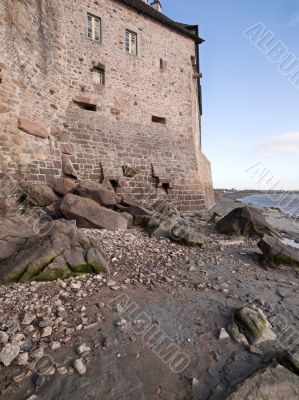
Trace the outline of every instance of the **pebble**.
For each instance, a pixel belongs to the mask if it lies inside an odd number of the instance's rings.
[[[43,357],[44,353],[44,349],[40,347],[40,348],[37,349],[33,351],[30,355],[31,358],[36,359],[34,358],[39,358]]]
[[[43,327],[41,334],[41,338],[48,337],[52,334],[52,327],[45,327],[44,329]]]
[[[84,343],[80,345],[77,349],[77,353],[80,355],[82,355],[83,354],[91,351],[91,348],[89,347]]]
[[[3,344],[7,343],[9,338],[9,337],[6,332],[0,331],[0,343]]]
[[[52,342],[50,344],[50,348],[53,352],[54,351],[58,350],[61,346],[60,342],[56,341]]]
[[[18,345],[12,344],[8,344],[4,346],[0,354],[0,361],[5,367],[9,366],[12,362],[12,361],[16,359],[20,352],[20,348]]]
[[[74,362],[74,368],[77,373],[81,375],[84,375],[86,372],[86,366],[84,364],[82,359],[76,359]]]
[[[68,373],[68,369],[64,367],[61,367],[57,369],[58,373],[61,375],[66,375]]]
[[[23,321],[22,319],[22,324],[25,325],[29,325],[36,319],[36,315],[30,313],[26,313],[24,316]]]
[[[230,336],[227,331],[223,328],[222,328],[219,335],[219,340],[222,340],[230,338]]]
[[[25,352],[21,354],[17,357],[16,361],[17,365],[22,366],[24,366],[28,364],[28,359],[29,355],[28,352]]]
[[[81,282],[77,281],[79,282],[74,283],[76,282],[71,282],[70,284],[70,288],[75,289],[80,289],[81,287]]]

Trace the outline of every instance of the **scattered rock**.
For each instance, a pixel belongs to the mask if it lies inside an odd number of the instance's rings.
[[[20,352],[20,348],[18,345],[12,344],[6,344],[0,353],[0,361],[5,367],[9,366],[12,362],[14,360],[17,358]]]
[[[84,375],[86,372],[86,365],[85,367],[84,363],[82,359],[76,359],[74,362],[74,368],[77,373],[81,375]]]
[[[25,352],[21,354],[17,357],[16,361],[17,365],[22,366],[24,366],[28,364],[28,356],[29,358],[28,352]]]
[[[0,344],[4,344],[8,342],[9,337],[7,333],[5,332],[0,331]]]
[[[52,342],[50,344],[50,349],[53,351],[55,351],[61,348],[61,346],[60,342],[56,341]]]
[[[223,340],[229,338],[230,338],[230,336],[224,328],[222,328],[219,335],[219,340]]]
[[[87,353],[91,351],[91,348],[89,347],[84,343],[80,345],[77,349],[78,356],[79,355],[83,355],[81,354]]]

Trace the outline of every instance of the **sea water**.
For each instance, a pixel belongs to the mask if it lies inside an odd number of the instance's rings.
[[[252,195],[240,199],[241,202],[257,206],[258,207],[262,207],[277,208],[287,214],[291,215],[295,217],[299,217],[299,194],[284,192],[286,193],[272,194],[271,193],[267,194]]]

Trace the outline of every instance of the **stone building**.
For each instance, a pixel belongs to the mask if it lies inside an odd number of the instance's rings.
[[[18,180],[36,183],[47,182],[64,175],[72,178],[111,182],[118,194],[130,193],[144,200],[167,197],[182,211],[198,211],[214,203],[210,163],[201,151],[201,134],[200,130],[201,104],[199,57],[198,49],[203,40],[198,36],[198,27],[174,22],[163,14],[160,2],[156,0],[150,5],[144,0],[0,0],[0,43],[1,47],[0,70],[0,171]]]

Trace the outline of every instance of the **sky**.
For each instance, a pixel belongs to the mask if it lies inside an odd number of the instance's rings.
[[[200,50],[203,94],[202,138],[203,151],[211,161],[215,188],[299,190],[299,0],[162,0],[163,12],[172,19],[182,22],[199,25],[200,35],[205,41]]]

